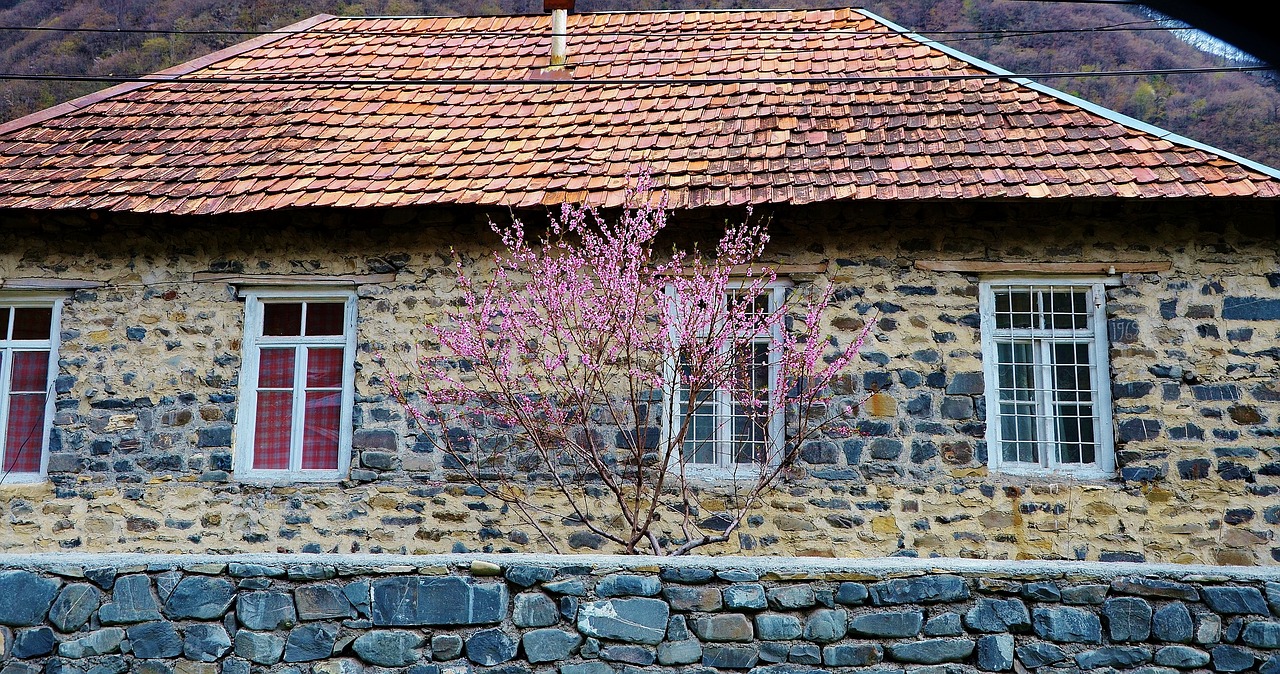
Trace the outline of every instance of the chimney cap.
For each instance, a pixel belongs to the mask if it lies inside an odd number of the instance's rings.
[[[555,10],[565,10],[570,12],[574,11],[575,0],[544,0],[543,4],[544,8],[544,12],[549,12]]]

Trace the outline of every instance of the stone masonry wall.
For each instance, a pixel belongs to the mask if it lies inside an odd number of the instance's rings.
[[[855,556],[898,555],[1268,564],[1280,562],[1280,350],[1280,249],[1275,206],[1256,202],[1162,202],[844,205],[773,211],[769,259],[782,264],[826,264],[822,278],[838,285],[829,327],[838,340],[850,339],[872,315],[877,322],[861,363],[838,392],[850,400],[876,394],[844,428],[803,448],[799,470],[768,497],[731,542],[705,550],[715,554]],[[549,551],[551,547],[507,510],[460,484],[387,396],[372,354],[380,350],[406,365],[425,323],[437,319],[453,292],[448,250],[457,249],[472,270],[482,268],[496,242],[476,210],[448,210],[291,213],[211,220],[9,215],[0,229],[0,278],[53,277],[100,281],[103,288],[75,292],[64,305],[48,482],[30,485],[0,484],[0,551],[341,552]],[[1118,471],[1113,480],[1082,481],[1063,476],[1016,477],[988,472],[976,276],[921,271],[915,261],[956,259],[1011,261],[1169,261],[1170,272],[1117,276],[1107,296]],[[270,485],[240,481],[232,464],[244,307],[226,283],[192,283],[190,274],[203,271],[275,274],[396,273],[395,282],[359,286],[354,452],[349,479],[334,484]],[[547,521],[544,526],[560,551],[608,550],[606,542],[570,521]],[[716,235],[715,225],[741,212],[678,214],[671,230],[688,240]],[[713,526],[725,485],[707,484],[697,517]]]
[[[689,560],[560,556],[420,557],[355,555],[166,556],[56,554],[0,558],[0,674],[391,674],[707,674],[729,670],[763,674],[816,674],[833,671],[879,674],[963,674],[967,672],[1177,674],[1184,671],[1280,673],[1280,575],[1229,568],[1087,563],[867,564],[713,558]]]

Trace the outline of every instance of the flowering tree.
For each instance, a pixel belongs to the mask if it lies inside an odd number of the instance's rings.
[[[711,255],[698,250],[659,252],[654,243],[668,221],[664,203],[644,174],[628,192],[627,207],[613,223],[588,206],[564,205],[543,235],[531,236],[520,221],[494,229],[505,247],[485,279],[476,278],[456,262],[459,297],[440,324],[430,325],[414,376],[387,375],[393,395],[446,458],[446,468],[507,504],[556,548],[544,523],[569,519],[621,547],[626,553],[682,554],[704,545],[728,540],[754,506],[792,467],[802,443],[816,435],[838,433],[849,406],[830,405],[831,383],[850,365],[866,332],[842,345],[834,338],[819,339],[820,318],[831,298],[831,287],[792,293],[783,304],[761,301],[776,292],[776,273],[756,263],[769,237],[761,223],[730,226]],[[708,519],[700,506],[701,462],[718,462],[719,509]],[[537,490],[552,490],[551,498],[535,498]]]

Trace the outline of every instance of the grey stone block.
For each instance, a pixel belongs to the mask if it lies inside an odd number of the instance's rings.
[[[877,664],[883,661],[884,654],[883,647],[877,644],[839,644],[825,646],[822,650],[822,664],[833,667],[863,667]]]
[[[791,615],[771,614],[760,614],[755,617],[756,632],[759,639],[769,641],[780,641],[791,640],[799,638],[803,631],[799,618]]]
[[[1269,615],[1269,609],[1263,595],[1258,589],[1251,587],[1218,586],[1204,588],[1203,593],[1206,602],[1213,611],[1220,614],[1246,614]]]
[[[1241,636],[1245,644],[1256,648],[1275,649],[1280,648],[1280,623],[1268,621],[1257,621],[1249,623],[1244,629]]]
[[[506,584],[500,582],[478,583],[466,578],[465,577],[398,577],[379,579],[372,582],[372,620],[375,625],[388,626],[479,625],[498,623],[506,617],[508,605],[508,594]]]
[[[467,657],[471,662],[484,666],[491,666],[506,662],[515,657],[518,647],[518,642],[499,629],[493,628],[479,631],[465,640],[464,651]]]
[[[755,666],[759,660],[758,649],[753,646],[708,646],[703,647],[702,666],[724,669],[749,669]]]
[[[601,649],[599,656],[602,660],[616,662],[643,667],[653,664],[656,660],[656,655],[653,650],[644,646],[629,644],[611,644]]]
[[[724,606],[721,592],[718,588],[699,586],[665,586],[662,595],[673,611],[718,611]]]
[[[920,631],[923,625],[923,613],[919,611],[907,611],[903,612],[884,612],[861,615],[851,618],[849,626],[849,633],[854,636],[896,638],[904,638],[916,636]]]
[[[581,580],[575,579],[566,579],[566,580],[544,583],[542,587],[545,590],[553,594],[565,595],[578,597],[585,596],[586,592],[585,584]]]
[[[822,656],[821,647],[815,644],[803,643],[792,645],[788,653],[788,661],[792,663],[807,665],[818,665],[822,663]]]
[[[1060,643],[1074,643],[1099,644],[1102,638],[1100,621],[1096,615],[1080,609],[1068,607],[1036,607],[1032,613],[1032,623],[1035,634],[1041,638]]]
[[[57,644],[56,636],[50,627],[42,626],[19,630],[14,636],[10,654],[14,657],[23,659],[44,656],[53,652]],[[0,648],[0,656],[4,655],[3,648]]]
[[[461,656],[463,647],[463,642],[461,636],[450,634],[438,634],[431,637],[431,650],[433,659],[439,661],[453,660]]]
[[[1255,656],[1247,650],[1236,646],[1222,645],[1214,648],[1210,651],[1212,667],[1216,672],[1235,672],[1247,670],[1252,667],[1255,661]]]
[[[771,588],[766,593],[769,606],[775,610],[794,610],[812,608],[816,603],[816,598],[812,588],[808,585],[792,585],[788,586]]]
[[[517,627],[544,627],[555,625],[559,619],[559,609],[555,602],[543,593],[534,591],[515,595],[512,620]]]
[[[662,584],[656,576],[645,576],[630,574],[612,574],[601,579],[596,587],[596,595],[601,598],[631,596],[654,597],[662,590]]]
[[[132,653],[135,657],[144,659],[176,657],[182,653],[182,640],[179,636],[175,627],[171,622],[157,621],[132,625],[126,629],[126,634],[132,646]]]
[[[842,582],[838,587],[834,597],[836,603],[847,605],[860,605],[865,603],[868,598],[869,593],[865,585],[861,583],[849,582]]]
[[[416,649],[422,644],[422,638],[419,634],[405,630],[373,630],[360,635],[351,644],[352,651],[365,663],[383,667],[403,667],[420,661]],[[461,652],[461,638],[449,634],[457,640],[458,652]],[[446,660],[451,658],[439,658]]]
[[[682,641],[664,642],[658,645],[657,654],[657,660],[659,664],[666,666],[692,664],[701,660],[703,651],[701,643],[693,639],[687,639]]]
[[[1034,669],[1046,665],[1052,665],[1068,658],[1061,648],[1056,645],[1045,642],[1033,642],[1016,648],[1016,656],[1026,667]]]
[[[1134,646],[1109,646],[1087,651],[1075,655],[1075,663],[1083,670],[1090,670],[1108,667],[1127,669],[1152,661],[1152,654],[1148,648]]]
[[[555,662],[566,659],[578,648],[582,641],[582,637],[575,633],[557,629],[548,628],[533,630],[524,634],[522,638],[522,642],[526,659],[532,663]]]
[[[326,620],[346,618],[354,618],[357,614],[341,586],[331,584],[320,583],[301,585],[294,588],[294,601],[298,618],[303,621]]]
[[[1200,595],[1196,588],[1191,585],[1166,580],[1137,577],[1127,577],[1113,580],[1111,584],[1112,590],[1120,593],[1162,598],[1178,599],[1188,601],[1199,601]]]
[[[681,641],[692,638],[689,630],[686,617],[682,615],[676,615],[669,618],[667,627],[666,638],[669,641]]]
[[[959,614],[952,612],[946,612],[929,619],[924,626],[923,632],[925,636],[933,637],[952,636],[959,636],[964,634],[961,618]]]
[[[107,627],[90,633],[85,636],[75,640],[61,642],[58,647],[58,654],[63,657],[77,659],[120,652],[120,647],[125,635],[124,629],[117,627]]]
[[[581,633],[588,636],[644,644],[656,644],[663,640],[670,611],[667,603],[656,599],[640,598],[614,599],[584,603],[580,609],[578,619],[578,628]]]
[[[508,582],[523,588],[531,587],[539,583],[544,583],[553,579],[555,575],[555,570],[548,567],[520,565],[506,568],[504,572],[504,576]]]
[[[977,643],[977,666],[980,670],[996,672],[1012,670],[1014,666],[1014,637],[1008,633],[981,637]]]
[[[1029,600],[1045,602],[1056,602],[1061,600],[1061,590],[1055,582],[1045,582],[1033,582],[1024,584],[1020,591],[1020,595],[1024,598]]]
[[[952,575],[937,575],[912,578],[902,578],[879,582],[868,587],[873,605],[880,605],[952,602],[967,599],[970,595],[968,586],[962,577]]]
[[[1152,633],[1156,640],[1175,643],[1187,643],[1191,641],[1194,633],[1194,627],[1190,613],[1185,604],[1181,602],[1173,602],[1162,607],[1153,614],[1152,625]]]
[[[192,619],[207,620],[221,617],[229,607],[234,595],[234,588],[228,580],[204,576],[187,576],[177,583],[165,604],[164,613],[172,619]]]
[[[1204,651],[1186,646],[1166,646],[1156,651],[1154,658],[1154,664],[1181,669],[1189,669],[1202,668],[1210,663],[1210,655]]]
[[[1122,597],[1105,600],[1101,614],[1106,618],[1109,637],[1112,642],[1139,642],[1146,641],[1150,635],[1152,620],[1152,608],[1144,599],[1133,597]]]
[[[265,665],[272,665],[280,661],[285,645],[284,639],[273,634],[259,633],[243,629],[236,632],[234,639],[235,654],[240,657],[256,664]]]
[[[970,630],[983,633],[1028,632],[1031,626],[1030,615],[1024,603],[1017,598],[999,599],[979,598],[964,617],[964,624]]]
[[[224,627],[219,624],[193,623],[186,626],[184,632],[183,655],[189,660],[200,662],[214,662],[227,653],[231,646],[231,639]]]
[[[706,583],[714,578],[714,572],[710,569],[694,567],[672,567],[664,568],[660,573],[660,578],[664,581],[674,582],[688,584],[701,584]]]
[[[293,628],[289,633],[283,656],[284,662],[308,662],[327,658],[332,655],[337,635],[337,628],[322,624],[309,624]]]
[[[888,648],[889,658],[896,661],[923,664],[939,664],[945,662],[960,662],[969,657],[975,649],[976,643],[970,639],[942,638],[891,644]]]
[[[33,626],[43,622],[58,592],[59,584],[56,580],[45,578],[25,570],[0,571],[0,625],[17,626]]]
[[[1090,584],[1061,588],[1061,598],[1063,603],[1078,605],[1092,605],[1101,604],[1107,598],[1109,586],[1100,584]]]
[[[754,637],[754,631],[751,623],[743,614],[729,614],[715,615],[699,618],[693,621],[693,630],[703,642],[750,642]]]
[[[569,664],[559,666],[559,674],[616,674],[616,670],[612,667],[602,662],[589,662],[581,664]]]
[[[276,591],[243,592],[237,599],[236,614],[239,624],[249,630],[271,631],[290,628],[298,621],[292,595],[286,592]]]
[[[804,638],[808,641],[821,644],[831,643],[843,639],[848,629],[848,616],[846,611],[837,609],[819,609],[811,614],[805,621]]]
[[[87,583],[76,583],[65,586],[57,596],[49,610],[48,619],[60,632],[74,632],[87,623],[91,615],[99,608],[101,593],[95,586]]]
[[[723,591],[724,606],[732,610],[744,610],[753,611],[767,608],[767,601],[764,586],[757,583],[745,583],[726,587]]]

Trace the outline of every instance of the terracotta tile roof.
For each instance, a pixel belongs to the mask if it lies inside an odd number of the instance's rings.
[[[528,206],[584,199],[616,205],[633,167],[649,164],[676,207],[754,203],[804,203],[841,199],[923,199],[1107,197],[1280,196],[1280,179],[1194,144],[1179,143],[1008,78],[905,80],[901,77],[990,74],[982,68],[852,10],[612,13],[570,16],[570,68],[565,79],[548,79],[549,16],[347,19],[322,16],[162,73],[165,82],[127,84],[0,126],[0,207],[36,209],[74,208],[188,214],[254,211],[318,205],[352,207],[457,204]],[[814,77],[836,78],[825,82],[781,82]]]

